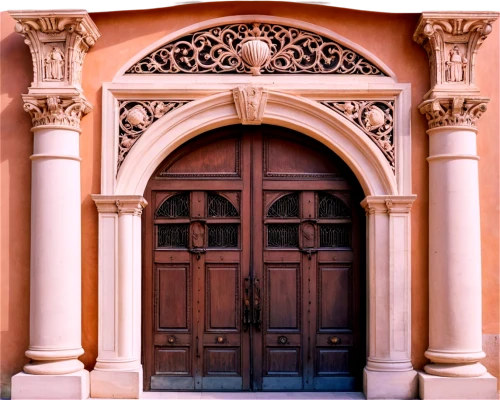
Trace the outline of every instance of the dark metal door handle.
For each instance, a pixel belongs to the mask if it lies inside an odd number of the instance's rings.
[[[261,310],[262,310],[260,302],[260,292],[259,281],[256,277],[253,281],[253,294],[254,298],[253,309],[253,325],[254,325],[256,329],[260,330],[261,329],[262,319],[262,315]]]

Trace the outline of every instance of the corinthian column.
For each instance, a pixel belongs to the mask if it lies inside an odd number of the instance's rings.
[[[481,97],[475,82],[475,58],[480,45],[492,30],[491,24],[499,16],[494,13],[423,13],[413,39],[423,45],[429,54],[432,87],[418,109],[427,116],[430,148],[428,160],[429,166],[429,347],[425,354],[430,361],[425,367],[425,372],[419,375],[421,399],[497,399],[496,379],[489,374],[480,362],[485,355],[482,349],[481,292],[481,252],[478,165],[479,158],[476,151],[477,121],[486,110],[489,99]]]
[[[24,36],[32,54],[34,73],[34,78],[28,93],[23,96],[24,108],[31,116],[33,128],[34,146],[32,161],[30,303],[30,345],[25,355],[32,360],[24,368],[24,372],[12,377],[12,398],[17,399],[35,399],[87,398],[89,394],[89,374],[78,359],[84,352],[81,345],[81,214],[79,138],[81,118],[92,109],[81,92],[81,73],[84,56],[99,36],[99,32],[85,11],[30,12],[18,11],[9,13],[17,21],[16,31]]]

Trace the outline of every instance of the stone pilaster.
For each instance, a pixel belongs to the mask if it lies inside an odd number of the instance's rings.
[[[476,149],[477,121],[487,109],[488,98],[481,97],[475,82],[475,67],[477,50],[492,30],[492,23],[497,19],[498,13],[423,13],[413,39],[423,45],[429,56],[432,87],[418,108],[427,117],[429,141],[429,272],[429,347],[425,354],[431,363],[425,366],[425,372],[419,375],[421,399],[485,399],[496,398],[496,379],[489,375],[480,360],[486,356],[482,350],[481,291],[481,257],[478,158]]]
[[[32,157],[31,241],[30,326],[30,343],[25,355],[32,360],[24,368],[24,372],[12,377],[12,395],[13,399],[87,398],[89,394],[89,375],[78,358],[84,351],[81,345],[81,213],[79,141],[81,118],[91,110],[91,105],[82,94],[81,77],[83,61],[86,53],[99,37],[99,33],[86,11],[68,11],[21,11],[9,13],[17,21],[16,31],[24,36],[32,54],[34,76],[28,94],[23,95],[24,109],[31,115],[34,140],[34,149]]]

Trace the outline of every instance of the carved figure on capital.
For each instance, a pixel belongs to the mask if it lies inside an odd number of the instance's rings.
[[[245,87],[239,87],[233,90],[233,96],[238,116],[241,120],[242,124],[247,125],[258,125],[262,123],[264,113],[267,102],[268,91],[260,87],[255,87],[250,85]]]
[[[64,53],[59,48],[55,46],[51,46],[51,49],[45,57],[44,59],[45,67],[45,80],[55,80],[59,81],[63,80],[64,76]]]
[[[458,45],[455,45],[449,52],[449,61],[446,62],[446,78],[447,82],[463,82],[465,69],[467,65],[467,58],[461,53]]]

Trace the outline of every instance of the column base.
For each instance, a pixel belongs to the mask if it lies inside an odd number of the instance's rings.
[[[90,389],[92,398],[115,398],[138,399],[143,389],[143,373],[142,367],[135,370],[125,371],[117,371],[95,370],[91,371],[90,376]]]
[[[419,392],[421,400],[434,399],[438,399],[442,400],[451,399],[456,400],[471,399],[475,400],[498,399],[497,386],[497,380],[491,374],[487,373],[478,377],[446,377],[431,375],[424,372],[419,372]]]
[[[417,398],[418,390],[418,381],[417,372],[413,370],[409,371],[402,371],[398,372],[394,371],[383,372],[375,371],[371,371],[365,368],[364,371],[364,378],[363,391],[367,399],[413,399]]]
[[[12,384],[11,397],[13,400],[32,399],[89,399],[89,371],[83,370],[69,374],[61,375],[37,375],[27,374],[23,372],[19,373],[12,377]]]

